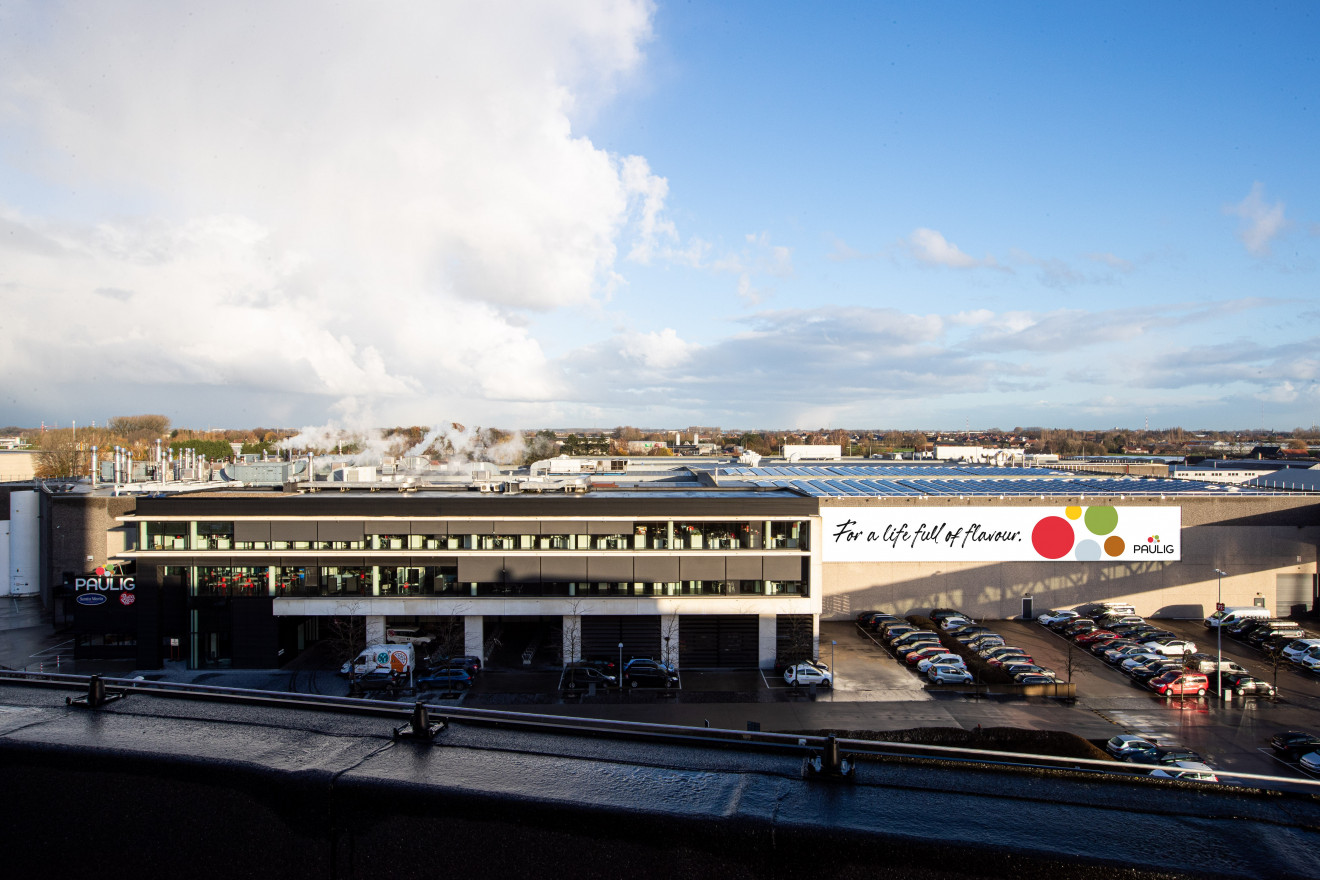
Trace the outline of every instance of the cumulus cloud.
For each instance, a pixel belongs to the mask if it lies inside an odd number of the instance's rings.
[[[1242,221],[1237,235],[1251,255],[1262,257],[1270,254],[1270,243],[1286,226],[1284,202],[1280,201],[1270,204],[1265,201],[1263,183],[1255,182],[1247,196],[1239,203],[1225,207],[1225,213],[1239,217]]]
[[[952,268],[965,269],[986,267],[991,268],[1002,268],[992,256],[977,259],[965,253],[936,230],[925,228],[917,228],[901,243],[914,258],[925,264]]]
[[[642,157],[610,155],[574,129],[636,72],[651,31],[650,2],[398,5],[383,8],[349,4],[36,4],[11,8],[0,41],[0,124],[10,144],[4,173],[24,178],[31,202],[0,205],[0,308],[18,316],[0,366],[30,407],[49,395],[53,384],[154,387],[163,395],[210,384],[330,400],[346,396],[431,400],[431,411],[457,411],[467,404],[543,400],[562,385],[520,313],[591,304],[619,281],[621,248],[635,263],[655,260],[674,250],[677,232],[664,213],[669,184]],[[83,341],[54,364],[41,355],[53,326]]]

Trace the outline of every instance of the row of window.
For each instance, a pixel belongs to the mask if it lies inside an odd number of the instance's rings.
[[[679,522],[618,523],[619,532],[608,534],[462,534],[463,523],[453,522],[446,527],[456,533],[441,535],[370,533],[360,539],[310,538],[287,540],[237,540],[234,522],[167,522],[147,521],[140,524],[138,549],[174,551],[183,550],[444,550],[674,550],[807,549],[808,522],[804,521],[708,522]],[[366,526],[379,528],[385,525],[367,522]]]
[[[408,598],[413,597],[494,597],[517,596],[535,597],[742,596],[807,596],[807,584],[803,581],[738,580],[681,581],[661,583],[625,582],[566,582],[470,583],[458,582],[456,566],[391,567],[385,566],[331,567],[277,566],[210,566],[182,567],[168,566],[163,569],[167,578],[175,577],[195,596],[358,597]]]

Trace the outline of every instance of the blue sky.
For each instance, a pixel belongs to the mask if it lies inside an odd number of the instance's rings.
[[[6,316],[0,423],[83,423],[135,412],[162,412],[183,425],[466,424],[496,425],[955,428],[965,426],[1292,428],[1320,423],[1320,184],[1317,173],[1320,12],[1313,4],[944,4],[584,3],[325,5],[319,4],[0,3],[0,312]]]

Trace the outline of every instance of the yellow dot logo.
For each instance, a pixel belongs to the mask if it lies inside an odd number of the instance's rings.
[[[1076,520],[1080,518],[1082,511],[1080,506],[1068,506],[1065,511],[1067,518],[1071,520]]]

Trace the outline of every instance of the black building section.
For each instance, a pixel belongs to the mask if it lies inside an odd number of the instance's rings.
[[[662,660],[661,618],[655,615],[639,616],[617,615],[589,615],[581,617],[581,654],[584,659],[606,658],[618,660],[621,650],[623,660],[639,657]]]
[[[756,668],[759,664],[759,619],[757,615],[748,614],[736,615],[684,615],[680,617],[679,666],[691,668]]]
[[[397,493],[352,494],[345,496],[338,493],[233,497],[196,495],[186,497],[144,498],[138,500],[136,514],[141,520],[156,517],[186,517],[197,518],[281,516],[326,517],[486,517],[497,519],[512,517],[627,517],[654,518],[672,516],[810,516],[818,513],[818,502],[815,498],[787,497],[775,489],[772,497],[759,497],[745,490],[725,493],[715,490],[704,490],[689,497],[669,495],[647,498],[645,491],[627,495],[543,496],[525,497],[501,495],[452,496]]]

